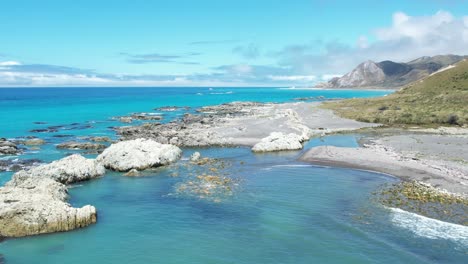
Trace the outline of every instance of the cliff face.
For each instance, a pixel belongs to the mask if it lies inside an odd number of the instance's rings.
[[[329,88],[365,88],[374,87],[393,88],[400,87],[428,76],[436,71],[463,60],[467,56],[447,55],[438,55],[440,56],[428,57],[422,57],[407,63],[399,63],[391,61],[384,61],[377,63],[370,61],[363,62],[350,72],[339,78],[334,78],[327,82],[317,84],[316,87]]]
[[[383,70],[379,66],[379,65],[372,61],[367,61],[360,64],[353,70],[340,78],[336,78],[332,79],[329,83],[332,87],[363,87],[372,85],[375,83],[382,83],[385,79],[385,74]]]

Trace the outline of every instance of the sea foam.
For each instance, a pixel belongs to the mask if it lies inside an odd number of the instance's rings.
[[[461,244],[468,247],[468,227],[438,220],[426,217],[396,208],[390,208],[392,213],[391,218],[391,222],[397,226],[408,230],[418,236],[425,237],[431,239],[447,239]]]

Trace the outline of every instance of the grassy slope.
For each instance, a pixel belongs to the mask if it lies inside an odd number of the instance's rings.
[[[344,117],[366,122],[374,122],[392,125],[405,124],[432,125],[468,125],[468,60],[457,63],[455,68],[449,69],[408,85],[401,90],[390,95],[383,97],[368,99],[352,99],[334,102],[325,103],[323,107],[333,110]]]

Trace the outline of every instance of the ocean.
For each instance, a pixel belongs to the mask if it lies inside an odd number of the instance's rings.
[[[321,145],[356,147],[359,134],[327,136],[310,140],[302,151],[265,154],[254,154],[247,148],[184,148],[184,158],[177,164],[147,172],[144,177],[124,177],[121,173],[109,172],[102,178],[74,185],[70,190],[70,202],[73,206],[94,205],[98,211],[98,222],[94,225],[74,231],[7,240],[0,243],[0,263],[263,263],[466,263],[468,258],[468,237],[467,228],[380,206],[371,193],[386,184],[396,182],[396,178],[372,172],[340,168],[315,166],[297,161],[297,157],[310,147]],[[163,113],[165,122],[178,118],[198,107],[235,101],[292,102],[299,98],[307,98],[312,101],[381,96],[392,91],[352,90],[329,90],[262,88],[123,88],[0,88],[0,137],[13,138],[36,136],[45,140],[46,144],[37,149],[29,149],[17,159],[38,159],[49,162],[80,151],[55,149],[55,145],[65,141],[80,140],[87,136],[106,136],[117,138],[111,127],[127,125],[111,118],[141,112],[159,114],[155,108],[163,106],[186,106],[192,108]],[[178,187],[191,179],[186,168],[187,158],[197,150],[205,157],[218,158],[226,163],[224,174],[236,183],[230,195],[214,200],[177,193]],[[0,185],[9,180],[13,172],[0,172]],[[95,153],[84,155],[95,158]]]

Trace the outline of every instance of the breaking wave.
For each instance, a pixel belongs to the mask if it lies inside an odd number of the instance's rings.
[[[466,226],[450,223],[426,217],[396,208],[389,208],[392,212],[391,221],[395,225],[408,230],[418,236],[425,237],[431,239],[446,239],[468,246],[468,227]]]

